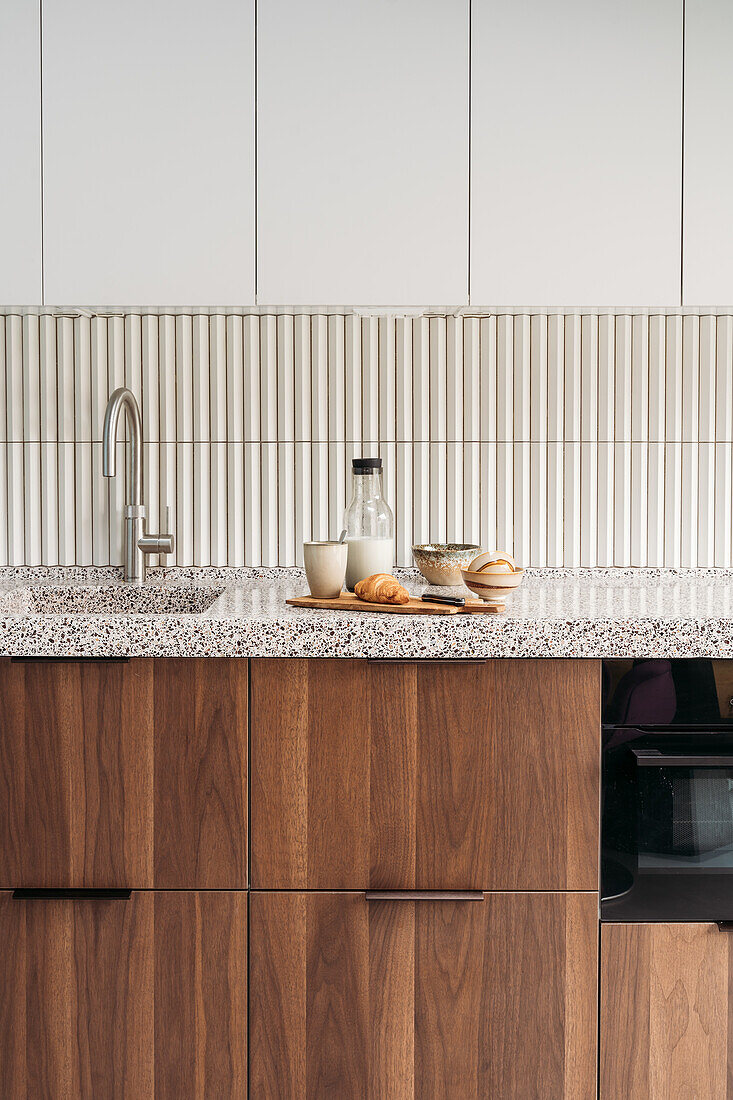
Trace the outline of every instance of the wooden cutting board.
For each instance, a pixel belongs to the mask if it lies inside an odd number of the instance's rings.
[[[428,603],[411,597],[407,604],[377,604],[364,601],[344,590],[339,597],[334,599],[323,599],[306,595],[287,599],[286,603],[291,606],[318,609],[389,613],[396,614],[427,614],[450,615],[460,613],[494,613],[504,610],[504,606],[496,607],[479,600],[467,599],[463,608],[435,603]]]

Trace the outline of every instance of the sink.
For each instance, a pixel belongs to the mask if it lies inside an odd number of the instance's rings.
[[[223,587],[180,585],[168,587],[160,585],[111,585],[45,585],[27,589],[28,609],[31,614],[75,614],[86,615],[129,614],[152,615],[201,614],[225,591]]]

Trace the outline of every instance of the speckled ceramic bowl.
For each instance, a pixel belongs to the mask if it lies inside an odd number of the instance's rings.
[[[467,569],[462,570],[462,582],[483,601],[492,605],[502,611],[508,595],[522,583],[524,572],[523,568],[516,568],[514,572],[509,574],[488,574],[484,572],[471,571]]]
[[[466,568],[481,550],[479,546],[472,544],[426,544],[412,546],[413,556],[417,567],[430,584],[441,586],[453,586],[462,584],[461,570]]]

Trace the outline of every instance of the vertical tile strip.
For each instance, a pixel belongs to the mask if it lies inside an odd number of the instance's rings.
[[[103,411],[111,388],[126,384],[140,397],[145,441],[145,496],[153,529],[172,507],[179,564],[291,564],[300,558],[303,539],[337,533],[344,508],[350,457],[370,450],[383,455],[387,495],[396,513],[396,561],[410,565],[412,542],[432,538],[505,546],[531,564],[733,565],[733,317],[727,315],[529,314],[458,318],[452,316],[226,315],[132,313],[104,318],[8,315],[0,328],[0,507],[7,520],[0,527],[0,563],[119,563],[122,550],[123,476],[107,483],[100,474]]]

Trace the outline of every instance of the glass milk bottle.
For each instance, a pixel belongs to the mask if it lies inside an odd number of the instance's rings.
[[[346,573],[346,588],[352,592],[357,582],[375,573],[392,573],[394,561],[393,515],[383,496],[381,458],[354,458],[352,462],[352,496],[344,516],[344,526],[347,532],[348,555]]]

